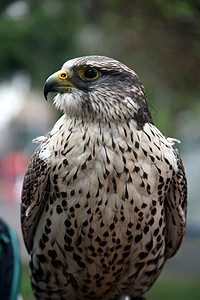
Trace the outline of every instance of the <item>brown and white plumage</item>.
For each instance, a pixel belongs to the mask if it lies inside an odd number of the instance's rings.
[[[32,157],[25,176],[22,197],[22,229],[26,246],[30,256],[31,282],[36,299],[102,299],[107,300],[116,299],[123,295],[128,295],[132,299],[141,299],[160,273],[166,260],[176,253],[181,243],[184,234],[186,218],[187,196],[186,178],[180,157],[172,142],[165,137],[153,124],[143,87],[135,73],[123,64],[110,58],[98,56],[89,56],[66,61],[61,70],[49,77],[45,85],[45,98],[50,91],[58,91],[54,101],[56,106],[64,111],[64,113],[47,136],[39,139],[41,144]]]

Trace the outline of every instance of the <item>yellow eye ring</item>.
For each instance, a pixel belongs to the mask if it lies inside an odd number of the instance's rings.
[[[87,67],[83,69],[82,72],[81,76],[83,80],[90,81],[92,81],[98,79],[100,75],[100,72],[94,68]]]

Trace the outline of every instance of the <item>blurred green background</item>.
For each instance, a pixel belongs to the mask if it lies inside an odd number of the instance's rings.
[[[179,300],[200,299],[200,220],[199,216],[200,206],[199,194],[200,164],[200,0],[150,0],[122,0],[22,0],[18,1],[6,0],[1,0],[0,6],[0,159],[5,161],[8,153],[21,153],[25,162],[36,147],[30,141],[37,136],[45,134],[53,125],[59,114],[51,105],[43,100],[43,85],[47,77],[60,68],[65,61],[73,57],[96,54],[110,56],[126,64],[138,74],[145,88],[154,121],[156,125],[165,135],[178,138],[183,142],[178,147],[184,162],[188,179],[189,193],[188,225],[186,235],[181,249],[177,255],[167,263],[166,268],[148,295],[148,300],[164,299],[175,299]],[[19,238],[23,266],[21,289],[24,299],[33,299],[30,286],[27,268],[27,257],[21,235],[19,217],[20,185],[24,170],[11,166],[10,175],[5,178],[4,173],[0,168],[0,214],[16,231]],[[12,177],[12,188],[8,188],[9,194],[5,189],[8,178]],[[16,199],[10,194],[13,188]]]

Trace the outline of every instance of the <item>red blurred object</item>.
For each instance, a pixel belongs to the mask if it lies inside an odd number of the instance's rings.
[[[14,151],[7,154],[3,157],[1,158],[0,167],[0,180],[1,186],[0,184],[1,190],[0,188],[1,196],[2,200],[7,202],[14,203],[18,203],[20,202],[23,179],[26,169],[28,165],[29,159],[25,153],[23,152],[18,151]]]

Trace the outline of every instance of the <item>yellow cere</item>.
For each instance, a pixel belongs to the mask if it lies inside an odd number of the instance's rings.
[[[67,72],[63,71],[61,71],[57,73],[58,77],[61,79],[66,79],[68,76]]]

